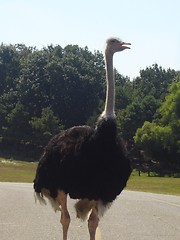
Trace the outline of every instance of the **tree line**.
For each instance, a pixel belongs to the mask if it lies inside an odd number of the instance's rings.
[[[77,45],[68,45],[65,47],[50,45],[39,50],[34,47],[28,47],[22,44],[10,45],[1,44],[0,49],[0,154],[7,157],[37,160],[43,148],[51,137],[64,129],[75,125],[88,124],[93,126],[102,110],[104,105],[105,93],[105,68],[103,54],[98,51],[91,52],[87,47],[82,48]],[[132,80],[127,76],[122,76],[115,68],[116,94],[116,111],[117,117],[118,133],[124,140],[127,144],[131,157],[136,167],[139,163],[139,154],[145,159],[150,159],[155,165],[164,164],[169,167],[178,169],[179,165],[178,159],[179,155],[179,139],[178,137],[180,125],[179,121],[180,97],[180,73],[172,69],[164,69],[156,63],[151,66],[140,71],[140,75]]]

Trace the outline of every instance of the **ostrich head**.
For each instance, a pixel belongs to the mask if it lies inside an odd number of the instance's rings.
[[[113,54],[116,52],[123,51],[125,49],[129,49],[131,48],[127,46],[132,44],[124,42],[123,41],[117,38],[109,38],[108,40],[107,38],[105,49],[106,53],[114,55]]]

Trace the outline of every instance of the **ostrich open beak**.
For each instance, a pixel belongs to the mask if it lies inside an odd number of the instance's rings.
[[[125,49],[129,49],[131,48],[127,45],[131,45],[131,43],[122,42],[120,43],[121,47],[121,48]]]

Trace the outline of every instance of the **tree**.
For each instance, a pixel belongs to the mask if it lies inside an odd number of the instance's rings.
[[[146,96],[145,98],[140,100],[141,99],[137,98],[123,110],[118,112],[117,117],[118,126],[120,133],[120,134],[130,145],[133,144],[133,138],[136,132],[137,128],[141,127],[145,121],[152,121],[154,115],[159,105],[159,102],[152,96]]]
[[[169,69],[166,70],[157,64],[153,64],[151,67],[147,67],[147,68],[140,71],[140,77],[137,77],[133,82],[134,93],[136,97],[137,95],[142,98],[143,98],[148,95],[152,96],[156,99],[161,99],[163,102],[167,92],[168,87],[173,83],[177,74],[175,70]]]
[[[117,110],[121,110],[126,108],[132,101],[133,91],[133,87],[132,83],[128,77],[125,77],[118,73],[116,69],[115,70],[115,74],[114,72],[115,77],[116,95],[116,103],[115,105]]]
[[[104,63],[102,54],[98,52],[92,53],[88,51],[88,48],[82,49],[75,45],[75,46],[68,45],[63,51],[63,55],[62,64],[64,72],[63,82],[64,84],[62,97],[60,106],[62,106],[59,116],[62,120],[66,127],[70,127],[74,125],[85,124],[91,115],[93,114],[94,110],[98,105],[100,99],[103,95],[104,72]],[[58,112],[59,107],[54,110]]]
[[[179,118],[180,120],[180,79],[179,77],[178,81],[171,85],[169,89],[169,94],[166,96],[165,101],[160,108],[159,111],[160,116],[159,123],[163,125],[167,125],[169,124],[172,126],[180,121]]]
[[[89,123],[94,124],[103,107],[105,96],[105,78],[104,59],[102,54],[99,51],[89,52],[88,47],[82,48],[76,45],[68,45],[64,48],[58,45],[56,46],[51,45],[39,50],[34,47],[27,47],[23,44],[9,45],[0,44],[0,141],[6,140],[11,141],[17,144],[25,145],[33,143],[40,145],[40,142],[47,141],[49,137],[56,133],[61,129],[62,125],[66,128],[77,125]],[[179,118],[179,105],[170,104],[175,101],[170,98],[162,110],[156,111],[164,100],[169,85],[176,80],[173,78],[180,73],[170,69],[166,70],[156,64],[152,66],[140,71],[140,77],[135,78],[131,83],[130,78],[120,75],[115,68],[116,94],[116,105],[117,121],[120,135],[132,145],[136,129],[142,127],[144,121],[154,122],[158,125],[163,127],[169,124],[170,119],[174,119],[174,110]],[[178,128],[176,124],[176,120],[172,120],[170,125],[173,132],[178,132]],[[52,129],[48,116],[53,118],[51,119],[56,129]],[[173,108],[171,112],[169,108]]]
[[[27,139],[28,139],[29,127],[30,127],[28,123],[29,115],[29,113],[25,111],[24,110],[24,106],[19,102],[17,102],[15,106],[7,115],[5,119],[6,119],[6,123],[2,127],[3,137],[9,141],[7,142],[13,142],[17,144],[20,143],[26,143]]]
[[[174,167],[179,168],[180,164],[179,160],[180,158],[180,142],[179,138],[180,134],[180,120],[179,116],[180,116],[179,110],[180,102],[180,78],[177,82],[173,83],[169,89],[169,93],[166,98],[162,105],[159,109],[159,115],[157,119],[153,122],[147,122],[147,121],[143,124],[142,128],[137,129],[134,139],[137,146],[144,150],[145,154],[149,156],[157,161],[162,163],[167,167]]]
[[[11,45],[7,46],[2,44],[0,46],[0,95],[2,95],[4,93],[8,93],[8,91],[11,91],[15,89],[16,85],[16,80],[19,75],[20,71],[20,57],[18,51],[17,51],[15,46]]]
[[[168,69],[166,70],[154,63],[152,66],[140,71],[140,77],[135,78],[132,82],[126,82],[126,85],[121,79],[121,84],[117,85],[117,89],[118,95],[122,94],[120,95],[123,97],[117,96],[117,100],[121,99],[118,108],[117,120],[119,128],[120,135],[132,146],[135,144],[133,138],[136,132],[137,128],[141,128],[145,121],[153,121],[157,114],[157,110],[160,106],[164,100],[167,93],[167,88],[175,81],[175,77],[177,74],[174,70]],[[120,107],[123,106],[123,108]]]
[[[59,120],[54,114],[50,107],[48,107],[42,109],[42,112],[40,117],[34,117],[30,122],[31,127],[32,125],[33,135],[33,142],[41,146],[45,145],[51,137],[58,133],[63,129],[63,125],[61,124]]]
[[[64,49],[59,46],[55,46],[51,45],[40,50],[32,47],[27,47],[21,44],[6,46],[2,44],[0,47],[0,139],[2,145],[7,147],[7,141],[16,144],[25,145],[36,144],[38,147],[43,141],[43,144],[48,141],[49,137],[58,132],[64,125],[66,128],[74,125],[85,124],[89,118],[93,113],[98,105],[100,100],[104,95],[103,86],[105,73],[103,55],[97,51],[91,53],[87,47],[81,48],[76,45],[67,45]],[[16,149],[15,145],[12,150]]]
[[[96,52],[93,54],[89,52],[87,47],[83,49],[76,46],[67,45],[63,50],[60,46],[53,47],[52,45],[40,51],[35,51],[30,54],[23,63],[23,66],[17,87],[17,88],[20,93],[20,100],[32,117],[38,117],[42,109],[51,106],[51,108],[56,114],[58,118],[62,120],[63,124],[67,127],[79,124],[85,124],[86,122],[93,112],[103,94],[103,82],[104,64],[102,54]]]

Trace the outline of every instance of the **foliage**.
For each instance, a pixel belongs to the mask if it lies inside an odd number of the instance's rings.
[[[117,116],[120,134],[123,138],[131,144],[133,144],[133,137],[137,129],[143,125],[144,121],[151,121],[155,118],[156,111],[164,100],[167,93],[167,89],[171,84],[171,83],[175,81],[176,73],[175,71],[170,69],[166,70],[156,64],[153,64],[152,67],[148,67],[145,69],[140,71],[140,77],[135,78],[132,82],[129,83],[131,84],[127,89],[127,83],[125,86],[129,95],[127,95],[129,100],[125,106],[122,110],[118,112]],[[126,102],[125,98],[123,102]],[[122,97],[123,94],[121,90]]]
[[[39,50],[34,47],[28,47],[22,44],[10,45],[0,44],[0,154],[3,155],[20,157],[28,156],[32,159],[36,159],[41,149],[53,135],[64,129],[76,125],[87,124],[94,125],[99,115],[104,107],[105,93],[105,73],[103,55],[98,51],[90,52],[87,47],[81,48],[77,45],[68,45],[65,47],[50,45]],[[173,94],[166,97],[168,87],[174,82],[178,82],[179,73],[171,69],[166,70],[154,63],[153,65],[140,71],[140,76],[130,81],[129,76],[123,77],[115,68],[116,102],[117,124],[118,125],[119,135],[123,137],[130,147],[133,159],[136,157],[134,153],[135,148],[133,138],[137,129],[145,125],[145,129],[155,130],[154,138],[159,142],[158,150],[169,144],[161,141],[162,138],[167,138],[171,143],[171,152],[175,152],[179,143],[177,139],[179,132],[179,120],[180,112],[179,94],[175,94],[177,91],[177,85],[172,85],[170,92]],[[152,122],[153,127],[146,122]],[[176,139],[171,137],[170,135],[176,136]]]
[[[43,145],[46,143],[47,143],[48,139],[59,132],[63,129],[63,125],[61,125],[57,117],[55,116],[54,115],[53,111],[48,107],[42,109],[42,112],[40,117],[35,117],[30,121],[30,125],[32,126],[34,138],[34,142],[36,142],[36,144]]]
[[[166,70],[157,64],[153,64],[151,67],[147,67],[147,68],[140,71],[140,77],[137,77],[133,82],[134,92],[135,96],[139,95],[139,97],[143,98],[148,95],[154,96],[155,99],[159,99],[163,101],[167,93],[167,89],[171,84],[174,80],[177,74],[175,70],[169,69]]]
[[[25,111],[24,106],[19,102],[17,102],[14,108],[6,115],[5,120],[6,118],[6,123],[2,128],[3,136],[8,139],[14,139],[14,142],[25,142],[27,137],[28,130],[27,123],[29,115],[29,113]],[[23,128],[23,132],[22,130]]]
[[[135,135],[136,129],[142,126],[145,120],[146,121],[152,121],[154,115],[159,105],[159,103],[154,97],[149,95],[140,100],[139,98],[134,99],[126,108],[121,111],[119,111],[117,117],[119,130],[122,137],[131,144],[133,143],[133,136]]]
[[[169,90],[169,94],[167,95],[165,100],[161,106],[158,111],[159,114],[157,119],[150,123],[146,121],[141,128],[138,129],[134,138],[137,145],[142,149],[143,149],[146,155],[149,156],[157,161],[159,161],[166,165],[167,168],[168,166],[175,167],[180,167],[180,161],[179,163],[180,155],[180,138],[179,140],[180,132],[179,106],[180,104],[180,78],[178,81],[172,84]]]
[[[34,144],[41,146],[47,143],[48,139],[59,131],[65,126],[66,128],[74,125],[85,124],[94,111],[100,100],[104,95],[104,63],[102,54],[97,51],[91,53],[87,47],[81,48],[76,45],[67,45],[64,49],[59,46],[49,46],[40,50],[22,45],[11,45],[7,46],[2,44],[0,48],[0,135],[2,140],[18,144]]]

